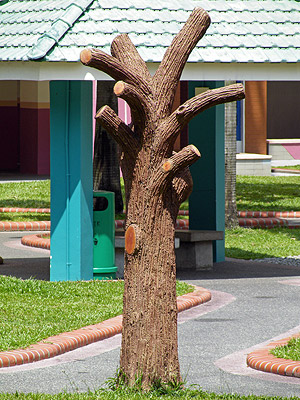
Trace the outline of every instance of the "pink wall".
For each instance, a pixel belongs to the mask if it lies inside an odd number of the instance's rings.
[[[0,105],[0,136],[1,140],[0,153],[0,170],[5,171],[14,171],[18,169],[19,159],[19,117],[18,106],[10,106]]]

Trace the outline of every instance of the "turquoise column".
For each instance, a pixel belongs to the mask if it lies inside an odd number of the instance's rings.
[[[225,163],[224,136],[225,132],[224,117],[224,104],[211,108],[200,114],[191,121],[189,125],[189,143],[195,145],[201,153],[201,158],[191,168],[194,184],[194,188],[189,200],[190,222],[190,229],[199,230],[210,230],[225,231]],[[219,81],[215,82],[202,81],[202,82],[189,82],[189,97],[195,96],[195,88],[199,88],[207,87],[211,89],[223,86],[224,82]],[[225,261],[225,242],[217,240],[214,245],[214,262]]]
[[[81,280],[88,280],[93,278],[93,194],[92,175],[92,82],[84,81],[51,81],[50,86],[50,142],[51,198],[51,248],[50,281]]]

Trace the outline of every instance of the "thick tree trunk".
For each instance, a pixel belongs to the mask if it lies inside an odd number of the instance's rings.
[[[236,102],[225,103],[225,226],[230,229],[238,226],[237,208],[236,201],[236,117],[237,119],[236,110]],[[235,83],[234,81],[224,81],[227,85]]]
[[[123,203],[120,182],[119,150],[116,142],[97,121],[96,125],[94,145],[93,174],[93,190],[105,190],[115,192],[115,212],[119,213],[123,212]],[[104,105],[109,104],[112,109],[116,112],[118,111],[117,98],[113,92],[114,81],[97,81],[97,95],[96,106],[98,110]],[[101,203],[102,198],[97,198],[93,201],[97,203]],[[100,204],[97,204],[97,209],[101,208]]]
[[[174,252],[170,251],[174,245],[174,222],[168,210],[162,210],[163,199],[157,199],[160,206],[156,207],[155,200],[150,206],[148,211],[144,213],[144,218],[136,224],[130,224],[127,230],[127,238],[126,266],[124,279],[126,296],[124,297],[122,346],[120,364],[121,370],[125,372],[130,384],[133,384],[136,377],[142,377],[145,388],[160,378],[164,383],[172,380],[181,381],[177,347],[177,317],[176,294],[176,266]],[[131,251],[132,242],[130,230],[136,237],[136,247]],[[153,221],[150,228],[148,224],[149,219]]]
[[[244,92],[242,85],[234,85],[207,91],[187,101],[172,112],[172,107],[176,89],[184,66],[189,55],[210,24],[209,15],[202,8],[196,8],[171,44],[153,78],[127,35],[120,35],[115,38],[111,47],[112,57],[99,50],[87,49],[80,54],[82,63],[102,70],[118,81],[114,87],[115,94],[127,101],[131,109],[133,125],[128,127],[109,106],[102,107],[95,116],[121,147],[121,166],[125,183],[126,201],[125,247],[123,328],[120,366],[128,384],[133,386],[137,378],[141,378],[142,386],[147,389],[156,381],[164,382],[181,381],[178,357],[177,344],[176,269],[174,246],[175,223],[180,204],[188,197],[192,189],[192,179],[188,167],[200,158],[200,151],[193,145],[187,146],[177,153],[173,153],[173,145],[180,132],[193,117],[209,107],[243,98]]]

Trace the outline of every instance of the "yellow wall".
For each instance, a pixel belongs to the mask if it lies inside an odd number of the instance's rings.
[[[33,109],[42,108],[50,108],[49,86],[49,82],[45,81],[40,82],[30,81],[20,81],[20,106],[23,108],[35,108]]]

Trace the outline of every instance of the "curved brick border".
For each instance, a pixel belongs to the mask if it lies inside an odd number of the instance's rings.
[[[25,349],[14,350],[12,351],[0,352],[0,368],[8,367],[30,363],[53,357],[75,349],[113,336],[122,332],[122,315],[104,321],[98,324],[87,326],[83,328],[53,336],[39,342]],[[178,313],[179,312],[204,303],[211,299],[211,293],[207,290],[196,286],[194,292],[186,294],[177,298]]]
[[[300,378],[300,361],[294,361],[286,359],[280,358],[276,358],[274,355],[270,354],[270,349],[271,350],[277,346],[282,346],[288,343],[292,338],[296,337],[300,337],[300,334],[296,334],[286,338],[276,341],[270,343],[266,346],[262,348],[248,354],[246,361],[248,366],[254,369],[264,372],[268,372],[281,375],[295,377]]]
[[[45,249],[50,250],[50,239],[42,237],[44,236],[40,234],[38,235],[27,235],[23,237],[22,236],[21,243],[24,245],[34,247],[41,248]]]

